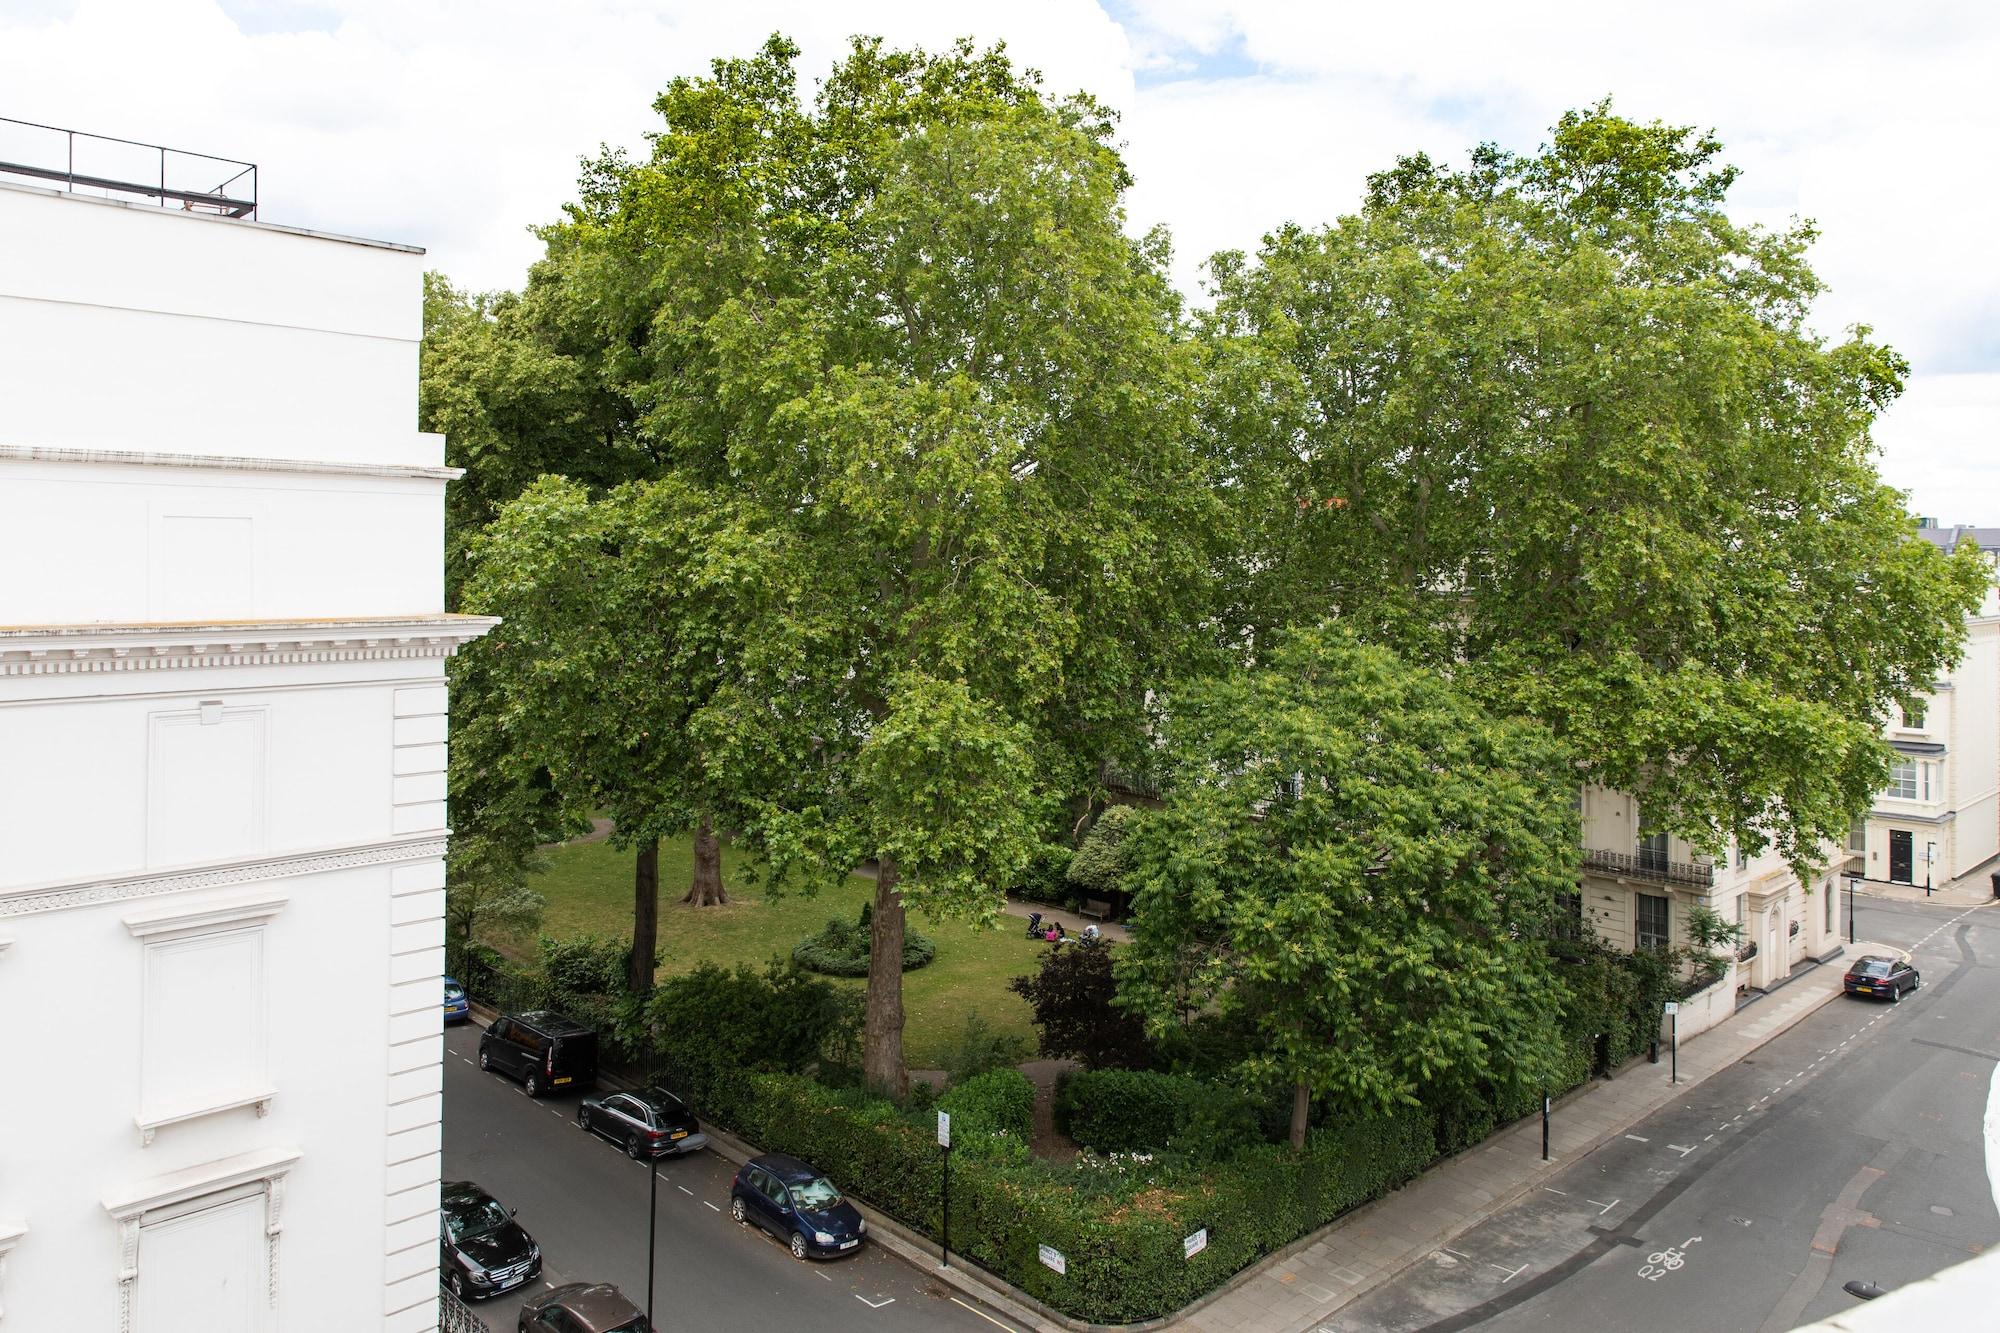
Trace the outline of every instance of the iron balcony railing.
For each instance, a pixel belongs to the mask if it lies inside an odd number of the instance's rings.
[[[169,207],[239,218],[255,218],[258,205],[256,164],[162,146],[0,117],[0,177],[11,176],[58,184],[68,191],[98,193],[107,197],[134,196]]]
[[[439,1325],[440,1333],[490,1333],[487,1325],[462,1301],[453,1294],[448,1287],[440,1286]]]
[[[1663,883],[1702,887],[1713,886],[1714,868],[1710,864],[1673,862],[1652,852],[1624,853],[1599,849],[1585,849],[1583,859],[1585,868],[1603,873]]]

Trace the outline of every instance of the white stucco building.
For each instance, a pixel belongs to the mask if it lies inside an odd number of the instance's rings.
[[[1699,903],[1742,927],[1742,943],[1721,989],[1727,994],[1746,987],[1767,988],[1786,980],[1792,968],[1809,958],[1824,958],[1840,948],[1845,925],[1840,918],[1838,860],[1834,847],[1826,848],[1826,869],[1806,885],[1774,850],[1748,857],[1735,852],[1716,860],[1701,855],[1682,839],[1644,833],[1640,802],[1628,793],[1586,785],[1580,799],[1584,853],[1578,907],[1583,918],[1605,941],[1621,949],[1686,945],[1689,912]]]
[[[349,1333],[436,1327],[447,657],[490,623],[442,613],[443,440],[415,430],[423,260],[412,248],[0,183],[0,1014],[6,1017],[7,1073],[0,1076],[0,1333]]]
[[[1850,871],[1869,881],[1917,887],[1945,885],[2000,856],[2000,591],[1990,584],[1980,607],[1966,619],[1963,658],[1913,713],[1897,709],[1884,734],[1897,755],[1890,786],[1882,791],[1850,840]],[[2000,555],[2000,528],[1940,527],[1924,519],[1918,533],[1948,552],[1969,537],[1992,559]]]

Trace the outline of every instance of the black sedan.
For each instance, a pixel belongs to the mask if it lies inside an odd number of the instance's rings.
[[[465,1301],[493,1295],[526,1284],[540,1275],[542,1264],[540,1248],[515,1221],[513,1212],[470,1181],[445,1182],[441,1192],[441,1277],[454,1294]]]
[[[739,1223],[756,1223],[786,1242],[795,1258],[832,1257],[857,1250],[866,1232],[866,1222],[852,1203],[848,1202],[830,1182],[803,1161],[785,1154],[765,1154],[743,1164],[732,1183],[730,1214]]]
[[[1856,960],[1842,979],[1845,993],[1885,997],[1898,1002],[1905,993],[1920,988],[1921,975],[1906,959],[1868,954]]]
[[[634,1160],[692,1153],[708,1144],[694,1116],[677,1097],[657,1087],[628,1092],[593,1093],[585,1096],[578,1106],[577,1124],[584,1129],[601,1135],[621,1145]]]

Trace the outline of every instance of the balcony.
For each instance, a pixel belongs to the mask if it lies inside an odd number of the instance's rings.
[[[1605,875],[1706,889],[1712,886],[1714,879],[1713,866],[1705,863],[1678,863],[1644,849],[1634,854],[1586,848],[1583,853],[1584,869]]]

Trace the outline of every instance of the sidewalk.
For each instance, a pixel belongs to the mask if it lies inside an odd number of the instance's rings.
[[[1858,896],[1904,902],[1929,903],[1946,906],[1971,907],[1994,899],[1990,874],[2000,867],[2000,861],[1990,861],[1952,881],[1935,887],[1928,895],[1922,885],[1913,886],[1863,879]]]
[[[1671,1084],[1667,1053],[1656,1066],[1641,1060],[1628,1065],[1611,1080],[1593,1080],[1556,1103],[1551,1116],[1550,1163],[1541,1162],[1541,1122],[1534,1116],[1439,1166],[1398,1191],[1347,1216],[1190,1314],[1179,1326],[1208,1333],[1299,1333],[1330,1317],[1344,1305],[1395,1276],[1648,1115],[1689,1092],[1692,1086],[1733,1064],[1838,995],[1847,960],[1871,952],[1896,952],[1864,941],[1744,1007],[1734,1018],[1680,1047],[1678,1084]]]

